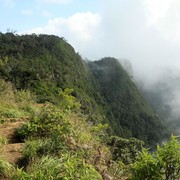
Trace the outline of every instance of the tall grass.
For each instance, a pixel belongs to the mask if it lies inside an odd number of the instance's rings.
[[[7,139],[6,137],[0,135],[0,150],[2,146],[6,144],[8,140]]]
[[[15,90],[13,86],[10,82],[6,82],[2,79],[0,79],[0,122],[4,122],[6,119],[7,118],[15,118],[27,116],[31,114],[35,111],[35,107],[32,105],[35,104],[35,97],[28,91],[19,91]]]
[[[77,179],[92,180],[90,179],[102,180],[102,178],[100,174],[93,168],[93,166],[86,164],[81,160],[77,157],[73,156],[68,153],[67,153],[65,154],[64,154],[60,157],[44,156],[31,162],[27,169],[28,169],[26,173],[22,170],[18,170],[16,174],[13,178],[16,179],[35,179],[42,180],[61,179]]]
[[[15,170],[15,168],[13,167],[14,166],[9,163],[10,162],[5,161],[1,156],[0,159],[0,178],[3,177],[10,177],[14,174]]]

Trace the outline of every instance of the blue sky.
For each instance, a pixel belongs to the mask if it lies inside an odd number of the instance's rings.
[[[0,0],[0,31],[5,32],[9,29],[16,30],[18,34],[25,34],[38,33],[53,34],[64,37],[83,57],[92,60],[96,60],[106,56],[112,56],[120,59],[122,58],[130,60],[135,71],[141,76],[155,79],[161,70],[166,68],[173,67],[180,68],[180,0]]]
[[[58,17],[62,17],[66,18],[78,12],[96,12],[98,7],[98,3],[97,0],[90,0],[92,1],[84,0],[86,1],[78,0],[73,1],[69,0],[68,1],[64,0],[51,0],[0,0],[0,13],[1,31],[6,32],[8,28],[15,30],[17,30],[17,32],[21,32],[31,28],[46,25],[48,19],[52,19]]]

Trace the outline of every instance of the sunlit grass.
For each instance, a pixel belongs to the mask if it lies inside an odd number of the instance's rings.
[[[6,177],[10,177],[14,174],[15,170],[15,167],[14,169],[13,165],[6,161],[1,157],[0,158],[0,176]]]

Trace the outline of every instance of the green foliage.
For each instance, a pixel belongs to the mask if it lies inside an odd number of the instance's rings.
[[[129,167],[133,162],[132,169],[132,174],[134,179],[160,179],[163,177],[174,179],[179,177],[179,145],[176,138],[158,148],[158,152],[151,154],[145,149],[137,156],[138,152],[142,147],[142,141],[133,138],[129,139],[124,139],[113,135],[118,135],[124,137],[135,137],[143,140],[150,145],[154,145],[158,141],[164,136],[164,128],[158,117],[141,96],[132,80],[125,71],[117,60],[113,58],[103,58],[102,60],[93,62],[84,62],[81,58],[65,40],[56,36],[40,35],[25,35],[21,36],[10,33],[4,34],[0,33],[0,42],[1,46],[0,53],[0,85],[0,121],[4,121],[9,118],[22,117],[28,117],[28,122],[17,130],[17,136],[25,141],[25,147],[23,151],[25,167],[12,172],[13,168],[8,168],[8,164],[4,161],[0,161],[1,176],[6,176],[16,179],[85,179],[112,179],[122,179],[129,176]],[[0,138],[0,146],[5,143],[6,139]],[[36,100],[42,104],[40,106],[36,104]]]
[[[0,156],[0,179],[4,177],[4,178],[11,177],[13,175],[15,168],[12,166],[14,165],[12,165],[6,161],[2,158]]]
[[[174,180],[180,178],[180,144],[177,138],[178,137],[172,136],[171,135],[171,139],[167,143],[163,143],[163,145],[162,147],[160,146],[157,147],[157,155],[159,163],[159,165],[161,168],[162,173],[165,175],[165,179],[167,180],[171,179]]]
[[[0,37],[1,50],[0,48],[0,77],[9,81],[19,90],[31,90],[37,97],[37,101],[41,103],[50,102],[57,105],[59,104],[70,110],[79,106],[79,104],[74,102],[73,98],[77,98],[81,104],[81,110],[88,115],[93,123],[108,123],[110,128],[106,130],[111,134],[119,135],[125,138],[135,137],[144,141],[148,144],[153,145],[157,143],[164,135],[164,131],[163,126],[159,119],[156,115],[143,99],[131,79],[115,58],[103,58],[102,60],[93,62],[84,62],[77,52],[75,52],[72,46],[63,39],[52,35],[23,35],[21,36],[10,33],[2,34],[1,32]],[[34,111],[29,107],[22,109],[29,114]],[[16,98],[20,100],[23,95],[23,91],[18,94]]]
[[[60,103],[59,101],[61,108],[63,108],[69,110],[78,109],[79,111],[80,107],[80,104],[77,99],[78,98],[76,98],[70,94],[74,93],[73,92],[73,89],[66,88],[64,91],[60,90],[59,91]]]
[[[109,140],[108,145],[110,145],[113,157],[113,160],[118,161],[116,160],[121,161],[126,164],[130,164],[130,163],[134,162],[135,159],[139,151],[141,151],[143,143],[143,142],[139,140],[134,138],[129,139],[125,139],[115,136],[111,136]]]
[[[171,138],[167,143],[163,143],[162,147],[158,146],[157,148],[157,152],[150,154],[147,149],[143,149],[141,153],[140,152],[135,163],[133,164],[132,169],[132,179],[137,180],[143,179],[152,180],[150,179],[159,180],[157,179],[164,180],[175,180],[180,178],[180,144],[175,136],[171,136]]]
[[[95,179],[100,180],[102,179],[100,174],[91,166],[84,163],[79,159],[68,154],[64,154],[61,158],[52,157],[48,156],[44,156],[40,159],[39,159],[32,163],[32,165],[28,168],[28,172],[26,174],[23,170],[18,170],[18,171],[14,177],[14,179],[36,179],[40,180],[59,179],[79,179],[79,178],[83,180]]]
[[[18,90],[20,91],[15,91],[15,100],[18,104],[22,106],[23,105],[33,104],[36,100],[34,95],[32,95],[32,93],[28,90],[24,91],[26,90]]]
[[[62,137],[68,133],[72,132],[71,131],[69,122],[64,119],[64,113],[53,106],[49,105],[48,105],[43,108],[42,109],[39,113],[34,115],[27,124],[23,125],[17,132],[17,136],[24,139],[24,138],[37,137],[41,137],[39,138],[46,137],[53,137],[56,135],[60,137],[61,135]]]
[[[90,62],[88,64],[90,68],[97,83],[101,93],[101,98],[102,96],[106,104],[102,105],[106,108],[106,117],[108,118],[111,129],[112,128],[116,135],[126,138],[134,137],[144,141],[147,144],[153,146],[165,136],[165,130],[162,123],[159,118],[145,101],[139,92],[131,78],[127,73],[122,67],[120,63],[117,59],[109,57],[102,59],[98,61]]]
[[[32,140],[28,140],[24,142],[26,142],[26,145],[23,152],[25,162],[26,161],[30,161],[32,159],[43,156],[44,155],[49,155],[47,154],[56,155],[61,154],[62,152],[67,150],[67,146],[65,142],[66,141],[61,138],[57,137],[54,137],[50,138],[44,138]]]
[[[4,122],[4,119],[9,118],[16,118],[24,116],[26,116],[26,117],[36,111],[36,109],[32,107],[35,103],[35,97],[29,92],[31,91],[17,91],[10,82],[7,82],[2,79],[0,79],[0,116],[1,120],[0,121]]]
[[[21,117],[22,114],[21,113],[18,109],[2,108],[1,106],[2,109],[0,109],[0,117],[7,118],[12,118]]]
[[[0,79],[0,98],[1,104],[0,109],[11,108],[17,108],[15,102],[14,104],[15,99],[14,94],[14,90],[12,84],[8,82],[6,82],[2,79]]]
[[[150,180],[154,180],[163,179],[161,177],[160,166],[159,168],[158,163],[155,157],[148,152],[148,150],[143,148],[141,154],[140,152],[135,163],[133,164],[132,177],[133,180],[143,180],[145,179]]]

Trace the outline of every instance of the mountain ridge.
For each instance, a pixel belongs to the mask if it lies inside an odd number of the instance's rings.
[[[156,114],[147,104],[138,91],[134,83],[127,73],[120,64],[117,59],[109,57],[93,62],[87,62],[82,59],[79,54],[75,52],[74,48],[63,39],[53,35],[24,35],[20,36],[9,33],[4,34],[0,33],[0,42],[2,46],[0,50],[0,77],[8,81],[12,82],[17,89],[29,89],[37,96],[38,102],[42,103],[48,101],[57,104],[61,101],[59,94],[59,89],[63,90],[67,88],[73,89],[71,94],[79,100],[82,105],[81,109],[90,116],[93,123],[101,122],[108,123],[110,127],[109,133],[125,137],[134,137],[145,141],[147,144],[152,146],[163,139],[166,134],[166,131],[164,125]]]

